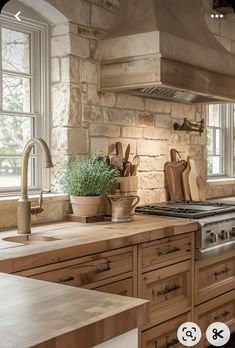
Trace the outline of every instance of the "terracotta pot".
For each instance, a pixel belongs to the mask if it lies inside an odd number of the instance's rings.
[[[80,216],[95,216],[98,214],[98,210],[100,202],[101,196],[89,196],[85,197],[81,196],[70,196],[70,201],[72,206],[73,214]]]

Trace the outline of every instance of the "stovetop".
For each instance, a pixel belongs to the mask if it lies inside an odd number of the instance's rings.
[[[173,202],[173,201],[166,202],[147,205],[139,206],[136,208],[136,212],[139,212],[147,214],[177,217],[195,219],[200,219],[206,217],[232,212],[235,212],[235,204],[224,203],[204,201],[187,201],[183,200],[181,201],[177,201]]]

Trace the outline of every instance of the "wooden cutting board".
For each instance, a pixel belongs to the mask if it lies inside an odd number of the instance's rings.
[[[190,189],[190,192],[192,200],[194,200],[199,201],[201,197],[200,198],[200,194],[198,186],[198,177],[199,177],[195,163],[195,160],[189,157],[188,156],[188,161],[190,165],[190,172],[188,178],[189,185]]]
[[[189,179],[190,167],[189,158],[188,156],[187,163],[185,170],[182,173],[182,182],[184,195],[184,199],[187,200],[191,200],[191,195],[189,183]]]
[[[184,172],[186,168],[187,164],[187,162],[183,160],[182,160],[178,162],[166,162],[164,168],[167,191],[169,192],[170,200],[176,201],[174,200],[183,200],[184,198],[184,194],[182,180],[182,172]]]

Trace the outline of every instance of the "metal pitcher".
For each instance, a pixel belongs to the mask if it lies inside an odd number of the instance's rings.
[[[135,206],[139,203],[140,199],[137,195],[126,195],[126,196],[118,194],[114,194],[116,195],[108,195],[107,197],[110,203],[112,210],[112,222],[124,222],[131,221],[132,210],[134,210]]]

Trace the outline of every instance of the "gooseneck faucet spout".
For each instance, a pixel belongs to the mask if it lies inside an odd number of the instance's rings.
[[[22,161],[21,178],[21,191],[20,198],[18,202],[17,211],[17,227],[18,233],[25,234],[31,233],[31,214],[38,214],[44,210],[40,207],[34,207],[38,209],[31,208],[31,203],[28,199],[27,187],[28,183],[28,166],[30,153],[34,145],[37,144],[40,146],[44,154],[46,162],[45,167],[48,168],[53,167],[50,151],[45,141],[41,138],[36,137],[29,140],[26,144],[23,153]]]

